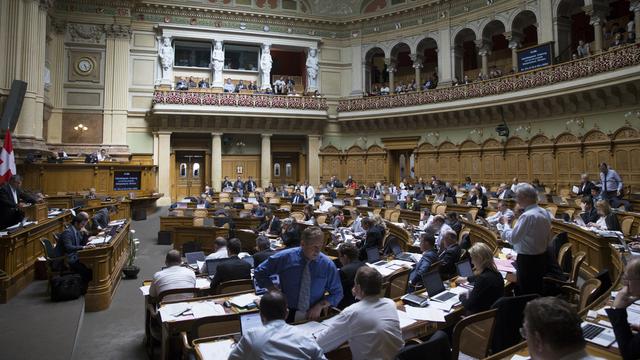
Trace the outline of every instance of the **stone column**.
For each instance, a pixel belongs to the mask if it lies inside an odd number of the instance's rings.
[[[308,160],[307,158],[308,169],[307,174],[309,183],[315,187],[319,186],[320,182],[320,171],[319,152],[321,144],[321,135],[308,135],[308,145],[307,149],[308,153]]]
[[[130,27],[121,25],[112,24],[105,26],[106,39],[105,84],[104,109],[103,134],[103,144],[109,144],[126,145],[127,130],[129,69],[129,53],[131,33]]]
[[[261,182],[260,187],[266,188],[271,181],[271,138],[272,134],[262,134],[261,153]]]
[[[362,67],[363,67],[364,81],[363,91],[366,93],[371,92],[373,79],[372,80],[371,66],[364,61],[363,60]]]
[[[514,72],[518,72],[518,67],[517,50],[520,48],[521,44],[521,36],[512,32],[510,33],[505,33],[505,37],[509,42],[508,46],[511,50],[512,54],[512,68]]]
[[[166,206],[171,204],[171,180],[170,176],[171,172],[171,160],[170,156],[171,148],[171,131],[159,131],[158,135],[158,192],[159,192],[164,194],[162,198],[158,199],[158,206]]]
[[[153,132],[153,165],[158,165],[159,147],[159,136],[158,132]]]
[[[640,41],[640,1],[636,1],[630,4],[630,10],[634,13],[635,35],[635,41],[636,43]]]
[[[410,57],[413,62],[413,65],[412,65],[415,70],[415,79],[417,86],[418,90],[421,90],[421,84],[422,86],[421,77],[421,71],[423,67],[423,56],[419,54],[410,54]]]
[[[554,22],[555,34],[557,34],[557,38],[554,45],[554,53],[555,57],[560,57],[560,60],[570,60],[573,52],[575,52],[575,49],[570,49],[571,39],[571,21],[572,20],[560,17],[555,17]]]
[[[363,94],[364,70],[362,66],[363,61],[362,50],[362,44],[359,38],[355,38],[357,39],[352,39],[351,46],[351,65],[352,63],[351,80],[352,80],[350,96],[362,96]]]
[[[483,77],[486,78],[488,77],[488,56],[490,52],[490,47],[488,43],[483,39],[480,39],[475,41],[476,46],[479,50],[478,54],[481,56],[481,66],[482,64],[481,70]]]
[[[390,90],[390,94],[395,92],[394,75],[394,73],[397,71],[395,59],[391,58],[385,58],[385,63],[387,66],[387,71],[389,74],[389,83],[388,85]]]
[[[50,116],[48,121],[47,142],[56,144],[62,142],[62,109],[64,106],[64,68],[66,59],[64,55],[64,26],[54,24],[53,29],[54,31],[50,34],[51,38],[48,45],[51,50],[50,68],[51,80],[51,86],[49,89],[49,99],[52,107]]]
[[[16,127],[14,147],[18,149],[46,149],[42,138],[43,132],[44,97],[44,84],[43,77],[45,65],[47,3],[33,0],[23,1],[9,1],[6,22],[9,31],[4,32],[2,36],[6,36],[7,48],[3,49],[6,53],[5,82],[6,88],[10,88],[13,78],[27,82],[27,88],[18,122]]]
[[[544,43],[556,40],[554,37],[558,30],[554,27],[558,19],[554,18],[553,7],[553,1],[540,1],[538,3],[540,14],[537,18],[538,43]],[[556,50],[555,56],[558,56],[558,52]],[[557,46],[557,40],[556,43]]]
[[[211,185],[214,191],[218,192],[221,191],[222,181],[223,180],[222,173],[222,144],[221,139],[222,133],[211,133],[212,137],[212,154],[211,175],[212,173]]]
[[[437,63],[439,82],[438,86],[447,85],[451,84],[452,79],[455,75],[454,67],[456,65],[453,61],[450,33],[448,25],[445,29],[440,29],[440,40],[438,43],[437,55],[438,53],[438,65]]]
[[[601,17],[597,14],[592,14],[590,19],[590,23],[594,28],[594,46],[593,53],[599,53],[603,51],[603,31],[602,27],[603,21]]]

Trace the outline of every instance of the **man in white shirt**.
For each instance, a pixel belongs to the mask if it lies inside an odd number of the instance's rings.
[[[327,200],[326,199],[324,195],[321,195],[319,199],[320,201],[319,207],[318,210],[322,212],[328,212],[331,207],[333,207],[333,203]]]
[[[354,220],[350,228],[351,228],[351,232],[356,236],[362,236],[367,232],[363,229],[362,224],[362,218],[359,213],[358,210],[350,210],[350,214],[351,216]]]
[[[308,181],[305,181],[304,185],[301,189],[304,195],[305,199],[309,204],[313,205],[315,200],[315,192],[313,186],[311,186]]]
[[[431,222],[427,228],[427,231],[430,231],[435,234],[438,234],[436,238],[436,242],[438,250],[441,251],[443,250],[442,239],[443,241],[443,235],[447,232],[454,230],[447,224],[446,225],[445,219],[443,215],[438,214],[434,216]]]
[[[188,268],[181,266],[182,259],[179,251],[175,250],[171,250],[167,253],[165,262],[166,268],[155,273],[149,291],[149,295],[152,297],[156,297],[161,293],[168,290],[195,287],[196,285],[196,277],[194,271]]]
[[[207,273],[206,260],[219,259],[228,258],[227,246],[227,242],[225,238],[221,237],[217,237],[214,242],[214,247],[215,251],[207,256],[200,270],[200,273]]]
[[[524,182],[516,187],[516,203],[524,210],[515,227],[511,230],[510,223],[503,217],[500,221],[504,226],[501,236],[502,239],[512,244],[514,249],[518,254],[517,258],[518,282],[522,294],[542,294],[544,284],[543,278],[546,273],[547,256],[546,252],[548,243],[552,236],[551,227],[551,217],[548,211],[537,205],[538,198],[536,189]]]
[[[326,359],[321,348],[311,337],[295,327],[286,323],[285,319],[288,315],[288,308],[285,296],[280,291],[270,291],[262,296],[260,303],[260,315],[263,326],[250,329],[243,336],[238,343],[232,350],[228,358],[230,360],[251,360],[274,359],[309,360]]]
[[[355,284],[352,291],[356,299],[361,300],[344,309],[340,314],[324,322],[328,327],[316,336],[317,342],[322,349],[326,353],[337,348],[344,343],[348,341],[353,360],[382,360],[393,359],[404,344],[395,303],[390,299],[380,297],[382,282],[382,276],[378,271],[370,267],[364,266],[358,269],[355,279]]]
[[[235,90],[235,85],[232,83],[231,78],[228,78],[226,82],[223,86],[223,91],[233,93]]]
[[[508,208],[504,201],[499,201],[498,204],[498,209],[499,211],[495,214],[491,216],[486,218],[487,222],[490,224],[494,225],[498,223],[502,217],[506,217],[510,223],[513,218],[514,218],[514,214],[512,210]]]

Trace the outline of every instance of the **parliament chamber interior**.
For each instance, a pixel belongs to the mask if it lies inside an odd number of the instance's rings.
[[[640,359],[640,4],[639,0],[0,0],[0,201],[0,359],[361,359],[365,360],[454,359]]]

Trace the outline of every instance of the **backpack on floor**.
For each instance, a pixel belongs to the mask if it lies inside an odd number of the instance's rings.
[[[79,298],[82,294],[82,279],[80,275],[76,274],[68,274],[66,275],[58,276],[51,278],[51,300],[55,302],[73,300]]]

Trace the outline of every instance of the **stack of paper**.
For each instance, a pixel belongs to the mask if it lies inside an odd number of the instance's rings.
[[[409,316],[406,312],[399,310],[397,310],[399,320],[400,324],[400,328],[402,329],[413,324],[417,322],[417,320],[415,320]]]
[[[300,330],[302,333],[309,334],[315,336],[324,330],[328,328],[328,326],[322,323],[321,323],[314,321],[310,321],[297,325],[296,324],[296,328]]]
[[[225,315],[225,311],[223,307],[219,304],[212,301],[200,301],[198,302],[191,302],[190,304],[192,307],[192,311],[195,318],[199,318],[211,316]]]
[[[424,308],[420,307],[405,306],[405,310],[408,317],[417,320],[429,321],[438,322],[446,322],[444,312],[440,309],[430,306]],[[431,302],[430,305],[434,303],[435,302]]]
[[[226,359],[228,358],[233,348],[235,343],[232,339],[226,339],[224,340],[220,340],[208,342],[199,343],[198,347],[203,357],[203,360],[207,360]]]
[[[494,261],[498,270],[499,271],[503,271],[509,273],[514,273],[517,271],[516,270],[512,264],[512,260],[504,259],[498,259],[494,258]]]
[[[200,289],[205,289],[210,288],[210,282],[209,278],[205,277],[197,277],[196,280],[196,287]]]
[[[229,301],[234,306],[243,308],[246,307],[252,303],[256,300],[260,298],[260,297],[252,293],[247,293],[249,294],[245,294],[231,298]]]

